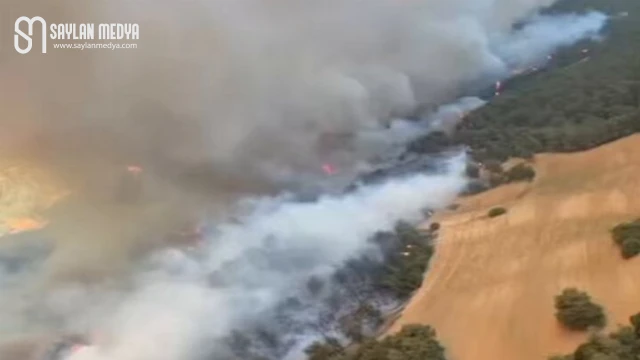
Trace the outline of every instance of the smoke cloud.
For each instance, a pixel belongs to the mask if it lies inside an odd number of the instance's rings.
[[[597,12],[590,12],[583,15],[570,14],[550,16],[540,15],[535,17],[517,32],[509,37],[497,42],[496,51],[505,62],[513,67],[541,60],[560,46],[570,45],[582,39],[589,38],[596,40],[600,37],[600,32],[604,27],[608,18],[605,14]]]
[[[404,119],[464,95],[467,84],[508,76],[510,69],[536,61],[556,48],[596,34],[607,18],[603,15],[534,16],[539,9],[552,4],[554,0],[322,0],[200,0],[180,3],[167,0],[102,0],[80,3],[76,1],[8,0],[0,4],[1,35],[4,51],[0,52],[0,156],[32,162],[52,173],[70,190],[71,196],[49,214],[52,223],[43,234],[52,248],[40,265],[18,274],[3,275],[11,285],[0,297],[1,339],[16,334],[34,334],[61,326],[84,333],[97,326],[104,332],[110,359],[127,360],[198,358],[192,351],[203,336],[215,338],[227,335],[237,324],[258,319],[303,277],[323,273],[365,250],[367,237],[403,218],[415,219],[422,206],[441,207],[453,198],[464,182],[455,168],[446,175],[405,179],[343,197],[325,197],[312,204],[284,204],[272,197],[248,204],[250,211],[235,224],[227,220],[238,201],[278,195],[284,190],[305,188],[316,182],[323,183],[322,163],[336,163],[339,171],[348,175],[374,155],[384,154],[411,137],[410,130],[451,126],[443,108],[438,114],[420,113],[418,123]],[[19,55],[11,50],[14,20],[21,16],[42,16],[50,23],[139,23],[141,37],[135,50],[49,50],[48,54]],[[176,251],[148,266],[153,270],[139,272],[140,262],[164,244],[165,236],[192,219],[220,224],[197,260]],[[142,167],[143,199],[124,203],[114,196],[129,164]],[[482,104],[468,99],[453,107],[464,112]],[[148,342],[159,338],[168,346],[161,353]],[[208,286],[211,274],[221,274],[221,286]],[[523,28],[513,29],[514,23],[529,20]],[[262,252],[276,248],[275,258]],[[202,324],[205,318],[217,324]]]
[[[193,254],[174,249],[162,251],[156,254],[142,271],[135,276],[133,290],[117,295],[124,300],[113,305],[92,297],[93,307],[112,310],[96,317],[96,311],[85,313],[87,297],[64,296],[66,306],[77,310],[72,318],[81,319],[88,316],[93,319],[84,324],[98,327],[67,329],[92,334],[99,332],[94,344],[71,356],[68,360],[155,360],[198,359],[211,352],[216,353],[216,348],[211,349],[206,345],[228,336],[232,331],[260,321],[281,302],[297,295],[311,276],[325,277],[330,275],[349,259],[362,253],[372,246],[368,240],[378,231],[392,230],[398,220],[418,221],[424,208],[440,209],[450,203],[466,183],[463,174],[465,159],[460,156],[450,160],[443,175],[420,175],[364,189],[343,197],[326,196],[313,203],[289,203],[276,198],[257,199],[254,210],[231,223],[219,225],[205,246]]]
[[[555,48],[594,34],[605,20],[603,14],[574,15],[563,17],[537,17],[529,26],[515,31],[510,27],[553,0],[506,1],[362,0],[299,1],[223,0],[182,3],[167,1],[100,1],[82,6],[67,0],[55,6],[37,0],[4,2],[3,15],[9,19],[26,14],[38,14],[53,22],[140,22],[141,36],[138,49],[126,51],[54,51],[47,55],[3,53],[2,94],[7,94],[6,115],[2,120],[5,147],[27,148],[50,163],[65,163],[63,176],[93,178],[97,172],[113,173],[113,167],[129,163],[143,164],[151,173],[183,191],[199,187],[206,193],[271,191],[283,173],[319,172],[320,164],[330,155],[317,147],[322,134],[352,133],[385,125],[394,117],[411,111],[418,105],[436,105],[454,98],[463,90],[460,86],[493,71],[508,74],[508,67],[544,56]],[[12,32],[4,34],[6,43],[10,43]]]

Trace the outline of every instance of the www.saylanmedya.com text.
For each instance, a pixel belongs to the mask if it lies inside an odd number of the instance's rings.
[[[132,43],[112,43],[114,42],[106,43],[86,43],[76,43],[72,44],[56,43],[53,44],[54,49],[73,49],[77,50],[94,49],[106,49],[110,50],[131,49],[137,49],[138,44]]]
[[[140,29],[137,23],[104,23],[100,24],[84,23],[55,23],[48,26],[46,20],[40,16],[32,17],[22,16],[17,18],[15,24],[14,47],[17,52],[24,55],[32,51],[33,37],[41,38],[41,53],[47,53],[47,38],[60,42],[52,44],[54,49],[70,49],[74,50],[97,49],[106,49],[110,50],[123,49],[138,49],[136,41],[140,39]],[[40,27],[35,27],[37,22]],[[106,40],[110,42],[101,42]],[[126,43],[119,42],[126,41]]]

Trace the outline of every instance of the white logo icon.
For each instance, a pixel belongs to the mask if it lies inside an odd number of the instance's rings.
[[[14,35],[14,46],[17,52],[21,54],[27,54],[32,48],[32,43],[33,27],[35,22],[40,22],[42,29],[42,53],[46,53],[46,22],[43,18],[39,16],[31,18],[23,16],[17,19],[15,23],[15,29],[16,35]],[[28,35],[23,32],[20,28],[20,24],[25,21],[28,25]],[[20,48],[19,43],[19,36],[26,40],[28,44],[26,48]]]

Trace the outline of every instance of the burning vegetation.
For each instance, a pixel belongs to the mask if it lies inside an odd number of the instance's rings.
[[[268,217],[276,201],[260,203],[244,221],[228,221],[220,215],[221,227],[205,241],[201,262],[179,254],[149,274],[125,262],[144,262],[151,251],[204,243],[205,229],[191,220],[217,206],[231,212],[230,203],[282,190],[309,172],[335,176],[361,160],[351,144],[359,128],[378,128],[389,118],[409,111],[423,101],[443,102],[462,85],[498,67],[505,77],[511,72],[509,61],[492,52],[491,33],[503,31],[509,44],[518,41],[512,22],[551,1],[520,2],[516,10],[509,1],[486,2],[496,15],[485,25],[484,15],[470,16],[471,26],[460,26],[471,2],[443,3],[442,9],[414,3],[343,1],[317,4],[312,1],[268,8],[259,2],[220,2],[225,8],[197,2],[177,12],[170,1],[160,1],[125,15],[146,20],[154,41],[172,43],[154,52],[119,59],[108,74],[92,64],[105,60],[87,55],[87,64],[62,56],[52,64],[12,62],[19,70],[1,78],[19,95],[6,104],[29,104],[43,113],[7,119],[7,133],[27,136],[41,156],[77,188],[71,214],[52,221],[63,239],[46,269],[83,276],[96,266],[100,275],[88,278],[80,292],[92,292],[114,268],[132,288],[118,299],[134,308],[125,320],[138,320],[148,313],[155,322],[117,327],[119,331],[170,336],[146,358],[127,342],[115,351],[130,351],[122,358],[162,360],[189,359],[205,333],[207,347],[214,343],[215,359],[281,359],[316,339],[307,352],[312,360],[445,359],[444,349],[430,326],[409,326],[397,334],[375,341],[385,314],[406,300],[420,285],[434,251],[436,225],[426,232],[400,221],[395,229],[369,236],[385,222],[407,217],[434,196],[434,209],[461,189],[462,178],[456,170],[432,182],[402,175],[404,182],[342,198],[321,197],[302,219],[296,216],[306,209],[295,202],[279,208],[281,217]],[[435,132],[410,144],[406,157],[419,157],[419,172],[425,171],[427,154],[469,145],[475,162],[485,164],[515,156],[530,158],[534,152],[579,150],[637,131],[637,72],[627,65],[633,57],[622,50],[627,44],[578,44],[590,57],[565,65],[560,54],[548,59],[550,66],[517,71],[526,86],[502,80],[489,89],[497,98],[484,110],[456,112],[457,132]],[[39,228],[47,223],[36,214],[47,207],[26,193],[2,189],[1,199],[15,201],[2,214],[8,233]],[[81,301],[83,307],[62,315],[54,305],[42,305],[48,327],[74,325],[81,310],[95,310]],[[64,356],[92,348],[86,342],[63,340],[53,356]],[[522,167],[500,173],[506,181],[533,181],[533,169]],[[74,21],[78,6],[65,2],[54,9]],[[171,283],[168,300],[144,292]],[[567,42],[558,31],[545,39],[545,48]],[[183,37],[212,47],[184,48]],[[219,319],[210,322],[211,311],[197,311],[213,303]],[[165,16],[178,27],[154,26]],[[584,35],[600,28],[601,21],[577,33]],[[32,298],[46,298],[50,289],[39,289]],[[31,1],[22,1],[17,13],[31,8]],[[333,157],[347,153],[347,167]],[[44,85],[36,81],[49,71],[52,75]],[[524,60],[542,55],[523,50]],[[123,159],[137,159],[143,164],[124,165]],[[203,9],[211,6],[219,11],[209,17]],[[389,44],[395,44],[395,56],[387,56]],[[29,89],[16,85],[16,79],[31,84]],[[38,73],[26,66],[40,64]],[[443,41],[442,32],[455,35]],[[32,326],[28,317],[19,325]],[[111,1],[115,9],[125,2]],[[62,90],[51,94],[52,84]],[[479,30],[467,35],[466,28]]]

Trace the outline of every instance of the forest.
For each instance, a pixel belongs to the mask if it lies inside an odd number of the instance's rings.
[[[406,152],[416,154],[434,154],[453,146],[467,146],[474,161],[497,176],[493,186],[514,181],[530,181],[536,176],[532,168],[522,165],[512,170],[503,171],[498,164],[512,157],[531,159],[536,153],[582,151],[613,141],[640,131],[640,24],[640,0],[565,0],[549,8],[547,12],[583,12],[595,9],[612,15],[601,41],[585,41],[559,50],[544,68],[505,81],[503,93],[495,97],[485,106],[467,115],[451,135],[438,132],[429,134],[410,143]],[[378,340],[369,336],[348,337],[355,342],[350,345],[330,337],[309,347],[307,351],[309,360],[445,360],[445,351],[437,339],[435,330],[430,327],[417,325],[405,328],[397,334]],[[598,334],[578,348],[573,354],[553,358],[567,360],[620,360],[640,358],[640,316],[633,316],[631,320],[632,325],[606,336]],[[587,294],[569,288],[556,298],[558,320],[570,328],[585,328],[592,325],[601,326],[605,321],[600,307],[592,303]],[[387,271],[383,282],[374,288],[390,290],[398,298],[405,298],[419,286],[425,267],[418,266],[417,261],[429,260],[433,250],[429,248],[407,258],[398,258],[391,272]],[[501,215],[507,209],[494,209],[493,217]],[[412,238],[416,234],[405,228],[405,238]],[[476,177],[479,170],[470,167],[469,173]],[[401,226],[395,235],[404,233]]]
[[[582,12],[592,9],[602,10],[612,15],[605,32],[603,41],[585,41],[562,49],[555,54],[552,61],[543,69],[514,78],[505,83],[504,93],[495,97],[485,106],[467,115],[450,138],[444,138],[442,133],[431,134],[417,140],[409,146],[409,151],[420,153],[438,152],[443,146],[460,145],[469,146],[474,160],[482,162],[493,160],[503,161],[511,157],[529,158],[536,153],[547,152],[568,152],[586,150],[640,131],[640,41],[640,23],[636,14],[640,13],[640,2],[631,0],[576,0],[561,2],[547,11],[571,11]]]

